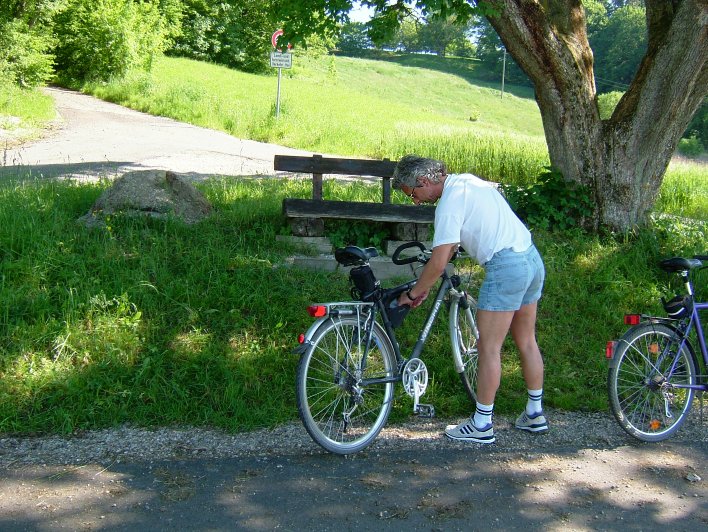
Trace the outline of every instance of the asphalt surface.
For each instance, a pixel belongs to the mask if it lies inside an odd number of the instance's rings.
[[[0,471],[0,530],[339,530],[517,530],[648,530],[663,527],[676,531],[708,529],[706,423],[693,427],[697,437],[644,445],[627,438],[620,443],[547,445],[541,436],[534,451],[506,449],[502,443],[487,447],[432,446],[372,449],[346,459],[314,450],[273,453],[264,445],[263,452],[223,458],[123,459],[88,460],[75,463],[5,464]],[[272,161],[275,153],[306,153],[277,146],[236,139],[225,134],[139,113],[63,89],[50,89],[60,116],[54,128],[42,139],[2,153],[0,175],[88,179],[112,176],[130,169],[163,168],[197,178],[273,174]]]
[[[553,448],[542,452],[520,453],[481,449],[473,444],[469,449],[363,452],[349,459],[322,453],[263,455],[214,460],[189,459],[148,462],[94,463],[58,466],[46,465],[12,468],[1,474],[0,530],[276,530],[517,530],[652,530],[663,528],[678,531],[704,531],[708,525],[707,492],[704,479],[706,448],[680,442],[601,449]]]
[[[248,176],[273,174],[273,158],[275,154],[312,154],[307,152],[270,144],[235,138],[225,133],[182,123],[168,118],[151,116],[72,91],[59,88],[47,88],[47,92],[55,99],[58,116],[50,130],[41,139],[12,149],[0,150],[0,176],[30,175],[36,177],[77,178],[115,177],[129,170],[158,169],[168,170],[197,179],[218,176]]]

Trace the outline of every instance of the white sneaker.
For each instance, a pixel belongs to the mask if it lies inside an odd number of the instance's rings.
[[[532,415],[527,414],[525,411],[516,419],[515,426],[518,429],[536,433],[548,431],[548,424],[543,412],[539,412]]]
[[[496,441],[495,440],[492,423],[481,429],[476,428],[471,419],[470,419],[456,426],[452,425],[448,426],[444,431],[446,436],[454,440],[462,441],[466,441],[484,444],[490,444]]]

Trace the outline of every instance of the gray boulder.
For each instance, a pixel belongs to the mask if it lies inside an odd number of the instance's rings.
[[[146,170],[126,173],[115,181],[113,185],[102,194],[87,214],[78,219],[88,227],[105,225],[104,216],[118,213],[138,216],[142,215],[158,218],[175,217],[189,224],[199,222],[211,213],[212,207],[200,191],[183,178],[172,172],[161,170]]]

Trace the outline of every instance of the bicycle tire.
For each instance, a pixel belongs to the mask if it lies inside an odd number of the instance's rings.
[[[646,323],[632,328],[621,338],[608,374],[608,391],[611,409],[620,426],[630,435],[645,442],[657,442],[671,437],[680,428],[689,412],[695,393],[693,389],[671,387],[675,384],[692,385],[696,383],[696,362],[692,350],[684,344],[680,351],[671,356],[662,357],[659,363],[659,355],[672,342],[678,347],[676,331],[664,324]],[[666,375],[675,361],[676,365],[673,374],[667,379]]]
[[[394,376],[397,367],[394,351],[387,334],[378,323],[374,324],[371,343],[367,356],[363,357],[365,344],[363,320],[352,317],[327,319],[314,334],[309,348],[302,356],[298,367],[296,391],[299,415],[307,431],[316,443],[332,453],[344,455],[359,452],[373,442],[386,423],[391,409],[394,395],[394,382],[362,385],[362,379],[382,378]]]
[[[454,299],[450,307],[450,335],[453,357],[456,369],[465,390],[467,394],[475,405],[477,400],[476,393],[478,370],[478,354],[477,345],[479,334],[476,323],[476,300],[465,293],[467,304],[461,304],[459,299]]]

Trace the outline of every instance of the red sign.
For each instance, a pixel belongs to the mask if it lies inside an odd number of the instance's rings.
[[[276,48],[280,51],[282,51],[282,48],[277,48],[277,43],[278,39],[282,34],[283,36],[283,30],[281,29],[277,29],[273,34],[271,38],[271,43],[272,41],[273,48]],[[288,50],[292,49],[292,45],[288,42],[287,47]]]
[[[277,41],[279,36],[283,35],[283,30],[281,29],[277,29],[273,34],[271,40],[273,48],[277,48]]]

